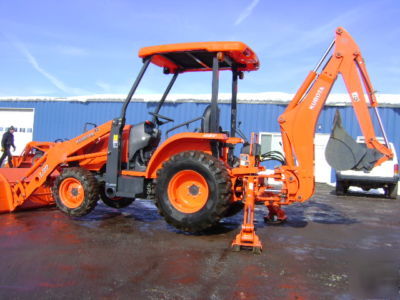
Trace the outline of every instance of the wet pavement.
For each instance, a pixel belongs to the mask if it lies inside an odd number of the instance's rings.
[[[166,224],[158,214],[153,204],[146,200],[138,200],[128,208],[121,210],[112,209],[100,204],[90,215],[83,218],[71,219],[54,208],[0,215],[0,298],[26,299],[37,298],[56,298],[171,299],[396,299],[400,299],[400,200],[395,201],[359,193],[338,197],[332,194],[333,187],[318,185],[316,193],[311,200],[303,204],[296,204],[286,208],[289,220],[285,225],[268,225],[263,222],[264,209],[260,206],[256,212],[256,227],[264,248],[261,255],[255,255],[250,252],[231,252],[229,245],[240,229],[241,215],[226,219],[214,230],[204,235],[187,235]]]

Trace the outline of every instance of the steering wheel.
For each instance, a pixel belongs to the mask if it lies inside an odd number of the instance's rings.
[[[174,120],[168,117],[161,115],[157,113],[151,112],[148,113],[153,116],[154,116],[156,121],[157,125],[160,125],[158,126],[165,124],[169,122],[174,122]],[[166,120],[164,122],[158,119],[161,119]]]

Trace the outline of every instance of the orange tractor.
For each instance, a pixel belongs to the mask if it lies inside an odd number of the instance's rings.
[[[250,144],[236,136],[237,87],[239,78],[243,78],[243,72],[257,70],[259,63],[257,56],[248,46],[240,42],[214,42],[175,44],[142,48],[139,52],[144,64],[122,107],[120,116],[73,139],[58,143],[28,143],[22,156],[14,158],[15,168],[0,168],[0,212],[9,212],[21,208],[47,205],[56,202],[58,209],[71,216],[82,216],[91,212],[100,198],[109,206],[117,208],[126,207],[137,197],[153,199],[160,213],[168,223],[183,231],[198,232],[214,226],[220,219],[233,214],[244,208],[244,217],[241,231],[232,243],[233,249],[249,248],[256,252],[261,251],[262,247],[254,228],[254,204],[262,203],[270,210],[266,220],[282,221],[287,218],[280,206],[306,201],[314,194],[314,153],[313,140],[316,122],[327,97],[339,73],[343,76],[366,141],[365,147],[358,145],[346,134],[337,118],[327,149],[327,159],[336,169],[370,169],[393,156],[387,145],[380,144],[376,138],[364,93],[363,84],[371,106],[375,111],[384,136],[387,142],[377,109],[377,104],[361,52],[349,34],[343,28],[338,28],[334,40],[314,70],[308,76],[285,111],[279,118],[285,155],[281,158],[282,165],[269,175],[259,174],[266,169],[259,163],[270,156],[261,153],[256,135],[252,134]],[[159,113],[179,73],[212,71],[212,85],[211,104],[207,106],[202,116],[173,127],[168,132],[194,122],[201,122],[199,131],[174,134],[160,144],[161,136],[160,126],[174,120]],[[163,68],[164,74],[172,74],[172,78],[154,112],[150,112],[152,119],[132,126],[125,123],[127,108],[150,62]],[[228,131],[222,130],[219,124],[218,91],[219,85],[219,74],[221,70],[232,71],[231,127]],[[272,178],[282,184],[278,190],[267,183]],[[239,158],[234,153],[235,145],[244,143]],[[316,73],[334,47],[333,53],[329,58],[320,73]]]

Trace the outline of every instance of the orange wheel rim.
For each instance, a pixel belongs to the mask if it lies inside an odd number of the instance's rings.
[[[83,203],[85,194],[84,191],[83,187],[80,181],[76,179],[71,177],[72,178],[68,178],[64,179],[60,185],[59,190],[59,195],[63,204],[69,208],[77,208]]]
[[[168,187],[168,196],[170,201],[174,208],[181,212],[186,213],[193,213],[198,211],[202,209],[207,202],[209,196],[209,192],[208,185],[204,177],[200,174],[192,170],[184,170],[175,174],[170,181]]]

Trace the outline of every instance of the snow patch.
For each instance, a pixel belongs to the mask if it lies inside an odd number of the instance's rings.
[[[126,95],[118,94],[95,94],[93,95],[89,95],[65,97],[28,96],[10,96],[0,97],[0,101],[33,101],[44,102],[49,101],[72,102],[122,102],[126,100]],[[263,92],[259,93],[238,93],[238,103],[265,104],[286,104],[290,102],[294,96],[294,94],[279,92]],[[211,94],[172,94],[167,97],[166,102],[184,102],[209,103],[211,100]],[[376,95],[379,106],[389,106],[400,107],[400,94],[380,94]],[[352,104],[349,95],[341,93],[343,94],[330,94],[326,102],[326,105],[335,106],[348,106]],[[158,102],[161,98],[163,94],[139,94],[134,96],[131,102]],[[222,103],[229,103],[231,100],[231,93],[219,93],[219,101]]]

